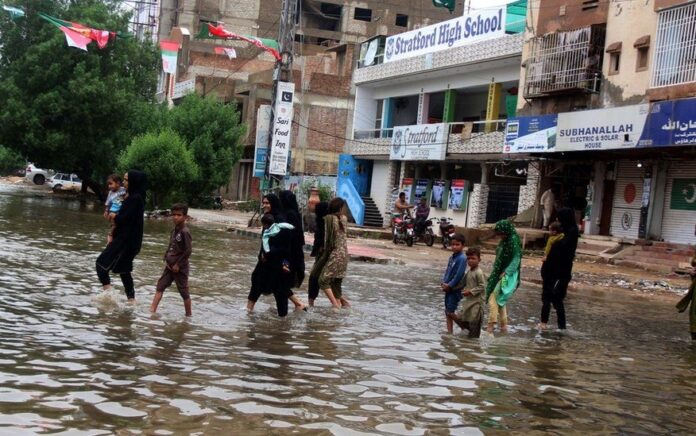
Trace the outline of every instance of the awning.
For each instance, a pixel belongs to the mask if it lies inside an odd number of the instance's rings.
[[[614,53],[621,52],[622,48],[622,42],[616,42],[614,43],[613,43],[608,46],[605,51],[608,53]]]
[[[648,47],[650,44],[650,35],[645,35],[640,37],[634,42],[634,46],[635,48]]]

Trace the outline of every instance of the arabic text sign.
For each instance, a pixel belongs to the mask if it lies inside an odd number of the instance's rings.
[[[556,143],[556,134],[558,115],[548,115],[532,116],[512,118],[507,122],[505,136],[504,153],[514,153],[545,152],[554,151]]]
[[[558,114],[558,122],[556,144],[556,151],[560,152],[565,151],[599,150],[633,148],[637,146],[645,128],[649,110],[649,104],[643,104],[614,108],[564,113]]]
[[[288,160],[291,143],[293,109],[294,83],[290,82],[278,82],[276,103],[275,104],[271,151],[269,162],[269,170],[270,174],[283,176],[287,174]]]
[[[265,174],[267,164],[268,152],[268,141],[271,112],[271,105],[260,105],[257,111],[257,121],[255,141],[255,158],[253,172],[253,177],[262,178]]]
[[[461,46],[505,35],[506,6],[498,8],[485,10],[421,28],[389,37],[386,42],[384,61],[385,63],[434,52],[449,48]]]
[[[647,137],[638,144],[639,147],[653,147],[677,145],[692,145],[696,144],[696,99],[684,99],[658,102],[652,103],[649,118],[649,129]]]
[[[426,124],[394,127],[393,131],[392,142],[390,153],[390,160],[444,160],[446,156],[446,132],[447,124],[440,123],[438,124]]]

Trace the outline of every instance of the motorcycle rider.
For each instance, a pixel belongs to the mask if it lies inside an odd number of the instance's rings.
[[[405,192],[401,192],[398,197],[394,205],[394,213],[400,215],[405,214],[409,218],[411,218],[411,209],[413,206],[408,203],[406,199],[406,196]]]
[[[425,196],[422,196],[416,208],[415,215],[415,231],[417,235],[421,235],[424,230],[424,224],[428,218],[430,212],[430,208],[427,203],[427,200]]]

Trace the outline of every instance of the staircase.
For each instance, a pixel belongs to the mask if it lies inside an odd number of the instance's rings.
[[[649,245],[636,245],[623,250],[614,257],[613,264],[634,267],[657,272],[668,273],[689,267],[691,259],[694,254],[694,250],[686,246],[661,242],[654,242]]]
[[[384,221],[382,216],[373,199],[366,196],[361,196],[362,199],[365,205],[364,226],[369,227],[375,227],[382,228],[384,225]]]

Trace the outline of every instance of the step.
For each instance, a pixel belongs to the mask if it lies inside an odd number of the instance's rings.
[[[657,264],[648,264],[640,262],[636,262],[628,260],[616,260],[612,263],[618,266],[622,266],[641,269],[649,271],[664,273],[671,273],[674,269],[674,267],[665,265]]]

